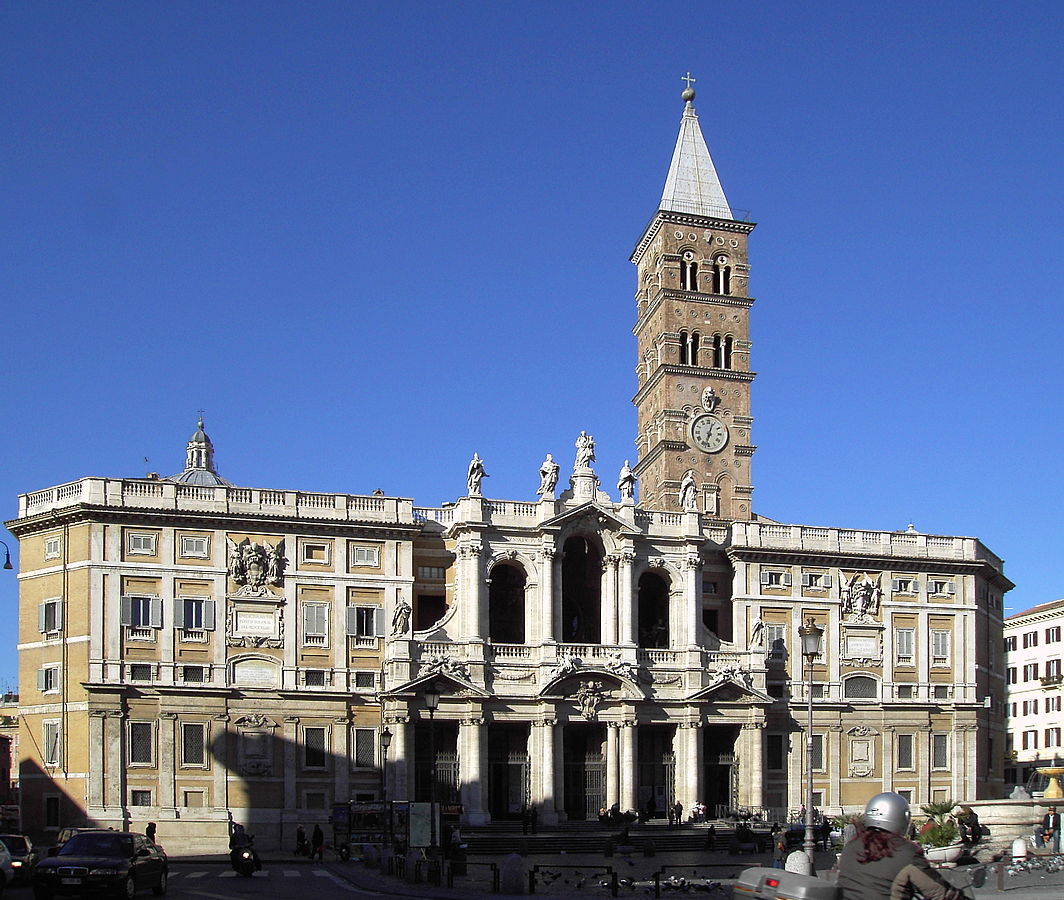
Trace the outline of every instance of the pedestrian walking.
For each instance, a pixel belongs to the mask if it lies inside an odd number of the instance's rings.
[[[311,859],[317,859],[323,862],[324,835],[319,823],[315,825],[312,835],[311,848]]]

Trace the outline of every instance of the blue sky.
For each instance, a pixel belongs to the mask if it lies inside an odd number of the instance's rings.
[[[680,75],[694,73],[700,121],[730,201],[760,223],[752,238],[755,510],[781,521],[978,536],[1006,560],[1014,611],[1062,596],[1060,416],[1064,64],[1061,3],[276,3],[6,3],[0,9],[0,188],[4,462],[0,469],[0,513],[15,516],[17,494],[83,477],[176,473],[202,407],[222,475],[239,485],[359,493],[380,489],[431,506],[463,494],[466,463],[474,450],[487,461],[487,496],[532,500],[545,451],[569,465],[580,429],[596,435],[599,473],[609,489],[624,458],[634,458],[634,271],[626,259],[659,200],[682,110]],[[0,686],[14,688],[16,588],[12,572],[0,577]]]

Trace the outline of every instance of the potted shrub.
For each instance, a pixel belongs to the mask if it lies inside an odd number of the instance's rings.
[[[924,847],[925,855],[929,860],[937,862],[953,862],[964,853],[964,845],[960,841],[960,832],[951,814],[954,807],[954,801],[948,801],[929,803],[921,806],[921,811],[928,816],[928,821],[918,829],[916,840]]]

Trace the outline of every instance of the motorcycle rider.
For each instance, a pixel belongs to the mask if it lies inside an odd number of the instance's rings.
[[[911,819],[911,813],[908,801],[897,793],[885,792],[872,797],[867,803],[862,823],[858,827],[856,836],[846,844],[840,857],[837,885],[843,900],[902,900],[910,895],[914,887],[928,900],[956,900],[961,896],[959,891],[943,881],[927,862],[919,846],[906,839]]]
[[[233,828],[229,843],[231,864],[236,868],[240,851],[246,848],[250,851],[256,871],[261,869],[261,864],[253,843],[254,839],[253,835],[248,834],[242,824],[236,823]]]

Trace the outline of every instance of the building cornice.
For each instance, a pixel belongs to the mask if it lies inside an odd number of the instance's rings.
[[[748,371],[742,371],[710,368],[698,366],[686,366],[675,364],[659,364],[634,396],[632,402],[638,406],[646,394],[657,386],[666,375],[688,378],[711,378],[722,381],[741,382],[750,383],[755,379],[756,373]]]
[[[668,224],[677,224],[688,227],[747,234],[754,230],[756,223],[677,212],[659,209],[651,218],[641,237],[635,246],[630,257],[631,262],[638,263],[649,245],[653,240],[662,226]]]

